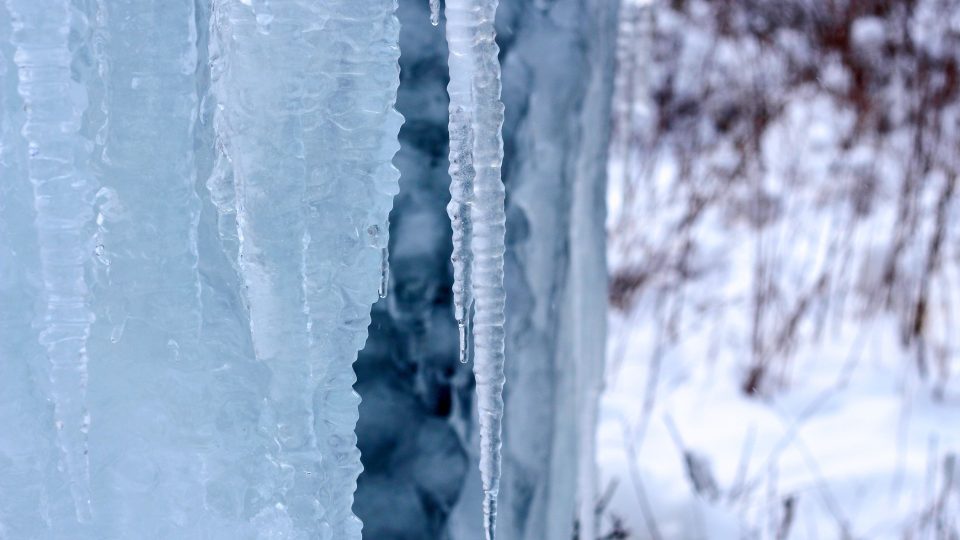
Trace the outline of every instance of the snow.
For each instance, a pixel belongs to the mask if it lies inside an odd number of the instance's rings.
[[[476,175],[473,159],[475,137],[474,112],[476,105],[473,101],[474,65],[473,31],[469,21],[458,21],[459,11],[451,13],[448,9],[447,38],[450,53],[449,60],[450,78],[448,93],[450,97],[448,130],[449,146],[450,201],[446,209],[451,223],[453,247],[451,258],[454,274],[453,294],[454,300],[454,315],[458,325],[460,341],[459,354],[461,363],[468,363],[471,349],[472,325],[474,306],[472,273],[474,260],[472,245],[474,233],[472,212],[475,198],[474,182]]]
[[[849,20],[854,60],[818,50],[810,37],[757,7],[727,12],[725,35],[716,28],[715,3],[692,1],[680,9],[662,4],[639,12],[623,43],[646,43],[624,66],[631,71],[634,103],[618,103],[636,131],[619,133],[611,171],[610,261],[615,284],[625,276],[642,283],[613,302],[607,372],[597,440],[601,492],[611,493],[600,530],[609,532],[617,516],[634,538],[871,538],[942,538],[957,527],[956,455],[960,450],[960,388],[952,306],[957,296],[956,231],[941,220],[951,205],[952,151],[929,143],[930,170],[918,175],[912,168],[916,103],[897,79],[915,68],[906,54],[895,71],[884,54],[887,21],[865,16]],[[889,131],[880,133],[846,97],[856,83],[848,62],[863,62],[889,79],[867,90],[871,105],[889,116]],[[908,25],[931,22],[917,39],[925,54],[940,55],[949,23],[928,18],[935,2],[920,2]],[[933,128],[951,130],[959,111],[953,102],[940,108],[920,104]],[[757,106],[763,130],[756,134],[737,121],[720,128],[724,109],[732,103],[741,117]],[[918,337],[912,334],[918,295],[926,294],[932,304]],[[787,66],[815,65],[815,84],[794,80]],[[948,241],[939,265],[928,264],[938,229]],[[762,47],[746,28],[755,23],[766,42]],[[757,148],[745,153],[739,144],[753,136]],[[763,369],[760,382],[750,380],[758,365]]]
[[[960,411],[954,401],[935,402],[905,379],[902,355],[891,320],[876,320],[866,338],[851,324],[827,343],[808,346],[796,355],[805,367],[797,376],[798,384],[766,401],[745,396],[736,381],[741,372],[737,356],[728,352],[710,360],[710,339],[703,335],[685,341],[664,357],[655,397],[643,434],[636,431],[643,418],[640,393],[648,381],[648,364],[655,339],[651,332],[624,329],[624,325],[637,325],[637,319],[627,321],[615,316],[613,336],[630,337],[619,369],[611,373],[602,404],[598,443],[603,485],[618,481],[608,514],[623,517],[637,538],[647,538],[647,521],[638,510],[640,503],[629,468],[632,451],[662,538],[738,538],[748,533],[772,538],[783,517],[781,504],[790,496],[798,501],[792,538],[901,538],[905,531],[912,530],[936,493],[931,484],[943,485],[942,461],[960,446],[960,436],[954,426],[960,421]],[[695,490],[684,462],[685,451],[705,457],[722,495],[717,501]],[[669,430],[672,423],[683,438],[679,443]]]
[[[886,32],[882,18],[877,17],[860,17],[853,23],[851,40],[854,45],[867,52],[878,50],[882,46],[886,36]]]

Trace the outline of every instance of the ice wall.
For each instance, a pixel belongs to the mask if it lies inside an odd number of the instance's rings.
[[[397,172],[392,165],[401,118],[393,109],[398,81],[398,28],[394,0],[302,2],[158,0],[7,0],[0,11],[0,433],[0,538],[360,538],[360,524],[350,509],[360,463],[354,432],[358,404],[351,365],[366,337],[370,305],[377,300]]]

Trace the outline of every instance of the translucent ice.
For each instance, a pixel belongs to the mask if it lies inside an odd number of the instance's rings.
[[[259,429],[271,440],[270,460],[282,472],[260,487],[261,496],[270,503],[261,517],[265,521],[323,538],[360,539],[360,523],[351,513],[352,496],[361,467],[354,434],[359,398],[351,389],[355,379],[351,365],[366,337],[370,305],[378,299],[388,230],[386,221],[399,178],[390,161],[398,148],[397,134],[401,120],[393,108],[398,80],[398,24],[394,16],[395,0],[355,1],[351,0],[272,2],[261,1],[217,0],[213,28],[218,46],[214,91],[218,104],[217,135],[232,169],[240,271],[243,280],[255,355],[270,370],[270,385],[260,413]]]
[[[82,522],[90,521],[90,477],[87,443],[89,420],[87,405],[88,359],[87,342],[94,319],[86,273],[92,254],[90,228],[94,213],[89,202],[97,184],[84,163],[89,146],[81,135],[81,124],[86,105],[86,89],[73,78],[71,70],[77,47],[71,43],[71,31],[82,31],[86,21],[72,9],[69,1],[36,2],[32,0],[8,0],[7,5],[12,20],[14,56],[19,83],[18,90],[25,113],[21,130],[27,148],[26,175],[32,187],[36,233],[39,245],[40,297],[41,308],[34,323],[40,328],[39,339],[48,359],[49,398],[53,405],[58,444],[77,519]]]
[[[386,271],[387,219],[399,177],[392,165],[401,118],[393,109],[399,79],[396,1],[147,0],[0,0],[0,434],[0,538],[155,538],[360,539],[360,524],[350,510],[360,463],[353,429],[358,414],[352,367]]]
[[[447,0],[445,12],[450,72],[450,150],[451,200],[449,211],[453,227],[454,249],[453,253],[455,310],[461,332],[461,359],[468,351],[472,307],[472,332],[481,442],[480,465],[484,494],[484,526],[488,540],[495,536],[500,473],[501,426],[503,413],[504,359],[504,238],[505,234],[504,187],[500,176],[503,153],[502,129],[504,110],[500,97],[501,91],[499,49],[495,41],[494,19],[498,0]]]

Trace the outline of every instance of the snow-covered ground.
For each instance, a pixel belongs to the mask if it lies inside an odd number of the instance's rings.
[[[874,212],[850,226],[837,205],[805,203],[829,181],[769,190],[782,202],[779,219],[758,228],[730,218],[731,195],[725,194],[705,206],[685,233],[672,224],[685,222],[685,201],[670,158],[652,166],[641,200],[650,199],[635,219],[628,248],[614,238],[611,255],[614,276],[635,267],[642,278],[629,300],[611,310],[605,394],[601,403],[598,449],[602,488],[607,492],[603,529],[610,532],[619,518],[632,539],[840,538],[863,539],[953,539],[960,523],[960,467],[953,464],[960,451],[960,387],[954,313],[960,273],[952,249],[930,290],[931,304],[921,342],[905,336],[903,310],[877,302],[883,248],[889,240],[895,196],[882,195]],[[763,382],[747,392],[750,370],[759,363],[764,366]],[[918,354],[922,353],[928,374],[920,376]],[[620,210],[614,193],[611,206],[615,214]],[[915,271],[917,264],[906,263],[905,272]],[[615,163],[612,177],[622,174]]]
[[[620,520],[630,539],[955,539],[960,535],[960,356],[955,308],[960,300],[960,236],[956,229],[956,98],[928,101],[924,89],[943,88],[940,73],[924,79],[929,65],[956,67],[957,1],[924,0],[887,11],[860,3],[813,3],[713,2],[689,1],[641,3],[650,9],[625,9],[610,194],[611,313],[606,381],[597,440],[606,533]]]
[[[903,358],[895,327],[882,319],[868,324],[869,330],[860,336],[854,328],[844,328],[825,342],[804,347],[792,386],[768,399],[745,396],[741,388],[742,360],[730,350],[711,349],[711,341],[697,336],[663,352],[656,382],[651,386],[651,366],[657,346],[656,325],[612,315],[611,360],[598,437],[602,485],[614,490],[606,513],[607,529],[613,516],[622,518],[632,538],[657,538],[642,508],[648,503],[660,539],[788,538],[952,538],[934,535],[940,516],[949,518],[955,531],[960,504],[956,472],[949,487],[949,457],[960,449],[960,401],[955,389],[939,402],[931,401],[928,389],[918,384]],[[687,458],[704,465],[698,493]],[[654,405],[644,413],[646,394],[655,387]]]
[[[823,189],[827,181],[769,190],[782,202],[779,219],[759,228],[730,219],[731,196],[725,194],[706,206],[682,235],[673,224],[685,222],[685,201],[670,158],[652,168],[643,198],[652,199],[633,223],[633,243],[612,242],[611,262],[615,272],[637,266],[641,282],[627,302],[611,311],[606,384],[598,436],[601,485],[610,496],[604,516],[607,531],[619,517],[632,538],[694,539],[771,538],[955,538],[960,514],[960,468],[952,465],[960,449],[960,389],[953,309],[959,274],[952,250],[929,292],[933,306],[925,316],[925,342],[905,337],[903,311],[877,302],[883,248],[889,240],[895,196],[882,195],[874,212],[851,225],[838,217],[844,212],[828,203],[810,204],[813,190]],[[744,390],[752,367],[763,364],[764,380],[751,393]],[[920,376],[921,350],[928,374]],[[918,266],[909,262],[903,266],[910,273]]]

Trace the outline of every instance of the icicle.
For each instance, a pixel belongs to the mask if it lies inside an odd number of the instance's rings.
[[[398,186],[398,173],[390,163],[399,146],[397,136],[402,119],[393,107],[399,82],[396,0],[302,0],[277,3],[215,0],[212,27],[217,38],[212,78],[218,106],[215,121],[217,135],[233,174],[220,176],[210,186],[223,216],[236,212],[239,269],[245,288],[255,355],[272,373],[260,414],[260,432],[267,434],[266,454],[278,472],[262,478],[256,518],[259,530],[288,530],[302,537],[359,540],[361,525],[352,512],[352,496],[362,467],[356,442],[359,397],[352,389],[355,378],[352,365],[366,337],[371,304],[386,291],[388,262],[386,221]]]
[[[86,21],[68,0],[41,2],[34,0],[7,0],[7,6],[14,22],[13,44],[16,50],[15,59],[20,75],[18,88],[26,115],[22,133],[28,144],[28,174],[33,190],[44,302],[40,319],[40,343],[45,347],[50,365],[51,398],[61,453],[78,521],[87,523],[91,517],[87,442],[89,422],[86,399],[87,375],[87,343],[93,319],[85,273],[93,255],[89,229],[94,217],[89,202],[95,189],[95,182],[83,165],[87,145],[80,133],[86,102],[85,88],[73,78],[71,69],[76,52],[70,43],[71,35],[82,35]]]
[[[387,297],[389,290],[390,273],[389,262],[389,243],[388,241],[390,226],[389,218],[383,228],[378,225],[373,225],[369,227],[367,232],[371,239],[373,246],[382,246],[380,252],[380,273],[379,296],[382,300]]]
[[[319,18],[314,7],[293,3],[283,12],[273,13],[275,24],[289,26],[291,34],[264,33],[258,22],[265,15],[249,3],[238,0],[215,0],[211,20],[213,93],[218,105],[214,123],[220,152],[208,186],[219,213],[220,238],[232,258],[232,241],[236,241],[236,261],[244,286],[251,336],[257,360],[270,369],[270,385],[260,410],[259,426],[268,460],[277,470],[289,471],[291,479],[269,474],[256,479],[262,493],[260,506],[252,510],[269,528],[291,519],[294,527],[307,532],[320,521],[323,509],[318,499],[323,486],[320,466],[322,455],[317,447],[313,401],[316,385],[317,355],[311,354],[309,309],[304,293],[304,271],[307,248],[313,240],[305,225],[304,193],[308,171],[304,153],[304,133],[300,127],[306,103],[290,98],[288,88],[308,88],[314,72],[308,69],[319,53],[291,35],[303,35],[303,29]],[[235,222],[237,233],[224,229]]]
[[[446,4],[446,29],[450,55],[450,144],[451,202],[448,209],[452,222],[454,238],[455,304],[456,316],[461,329],[461,359],[468,353],[469,311],[474,306],[472,332],[481,442],[480,467],[484,493],[484,524],[487,540],[495,538],[500,472],[501,427],[503,411],[502,391],[504,383],[504,308],[503,265],[505,229],[504,188],[501,178],[503,105],[500,101],[501,83],[494,24],[497,0],[448,0]]]
[[[466,364],[469,360],[469,336],[471,329],[470,318],[473,305],[472,274],[473,254],[472,250],[473,228],[471,213],[474,195],[473,134],[467,107],[472,107],[469,79],[455,78],[451,75],[449,87],[450,99],[450,117],[449,124],[450,142],[449,171],[451,178],[451,200],[447,208],[452,226],[453,249],[451,257],[454,273],[453,295],[455,316],[460,332],[460,361]],[[456,61],[465,72],[471,70],[469,55],[465,54]],[[469,41],[456,43],[457,50],[463,48],[469,50]],[[456,70],[453,66],[455,62],[451,58],[451,74]],[[452,42],[451,51],[455,50]]]
[[[474,178],[476,174],[473,164],[474,138],[472,122],[473,103],[472,78],[474,67],[472,31],[462,19],[450,16],[448,7],[447,41],[450,49],[449,63],[451,75],[448,90],[450,98],[449,113],[449,166],[451,199],[447,209],[452,227],[453,250],[451,256],[454,273],[453,293],[455,318],[458,324],[460,335],[460,362],[465,363],[469,362],[470,313],[473,305],[473,292],[472,275],[473,253],[471,244],[473,236],[471,211],[474,197]]]
[[[438,26],[440,21],[440,0],[430,0],[430,7],[431,15],[430,19],[433,26]]]
[[[458,321],[459,333],[459,359],[462,364],[468,363],[470,359],[469,354],[470,354],[472,339],[472,327],[473,311],[474,305],[472,301],[466,308],[466,311],[462,320]]]
[[[379,288],[379,297],[382,299],[387,297],[388,293],[390,276],[389,261],[389,248],[383,247],[381,251],[381,280]]]

